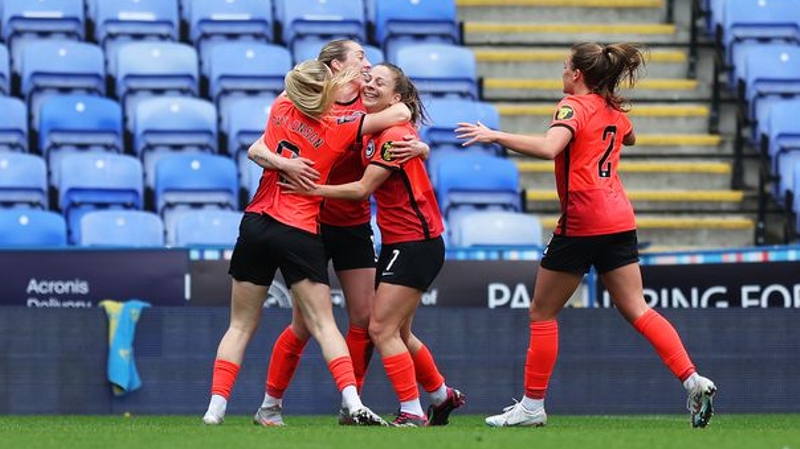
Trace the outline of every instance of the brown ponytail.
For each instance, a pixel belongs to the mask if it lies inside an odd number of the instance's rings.
[[[596,43],[579,43],[572,46],[572,70],[579,70],[583,73],[585,84],[593,92],[603,97],[608,105],[616,109],[623,109],[623,104],[628,101],[619,95],[618,90],[621,84],[631,89],[639,77],[639,72],[645,65],[647,49],[639,44],[625,43],[617,43],[604,46]]]

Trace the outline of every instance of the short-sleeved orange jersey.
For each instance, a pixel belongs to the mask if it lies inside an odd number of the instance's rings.
[[[550,127],[561,126],[570,130],[573,136],[567,148],[558,155],[555,161],[555,176],[562,213],[554,233],[568,236],[589,236],[611,234],[636,229],[634,212],[618,174],[618,169],[623,139],[632,132],[632,124],[624,112],[608,106],[601,96],[595,94],[567,96],[558,105]]]
[[[371,213],[369,200],[361,201],[355,201],[329,198],[324,200],[319,219],[321,223],[337,226],[355,226],[370,223]],[[334,165],[329,178],[330,184],[343,184],[358,181],[362,177],[364,170],[361,158],[361,140],[357,140],[349,150],[345,152]],[[359,94],[351,103],[336,103],[332,111],[333,115],[339,117],[365,113],[366,110]]]
[[[364,114],[336,117],[320,120],[311,119],[300,112],[285,95],[276,100],[271,109],[265,133],[264,143],[272,151],[283,157],[289,158],[304,157],[315,162],[314,168],[321,174],[320,183],[327,183],[332,168],[337,159],[359,139]],[[246,211],[267,214],[282,223],[313,233],[318,233],[318,219],[322,197],[284,193],[277,184],[280,178],[280,173],[273,170],[264,170],[258,189]]]
[[[377,220],[383,242],[389,244],[430,239],[440,236],[443,231],[443,222],[434,191],[422,160],[417,156],[402,164],[392,158],[389,152],[394,141],[401,141],[405,135],[419,136],[411,123],[390,128],[368,138],[363,151],[365,164],[374,164],[391,171],[390,177],[379,186],[373,194],[378,206]]]

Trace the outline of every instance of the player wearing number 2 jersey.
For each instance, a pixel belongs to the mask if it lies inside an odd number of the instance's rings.
[[[544,426],[547,420],[544,404],[546,390],[558,354],[558,326],[556,317],[580,283],[584,274],[594,265],[619,311],[653,346],[666,365],[683,384],[689,395],[687,404],[693,427],[705,427],[713,414],[712,399],[717,389],[712,381],[698,374],[673,326],[645,302],[638,260],[636,226],[633,211],[617,172],[622,144],[633,145],[636,140],[631,124],[622,108],[623,100],[617,93],[620,82],[627,81],[632,88],[639,68],[644,65],[644,55],[637,46],[625,43],[602,46],[595,43],[581,43],[573,46],[565,62],[562,77],[566,97],[558,104],[550,127],[545,136],[519,135],[490,130],[481,124],[461,123],[455,133],[468,145],[475,142],[495,142],[520,153],[543,159],[555,159],[555,175],[561,207],[561,217],[540,263],[530,311],[530,337],[525,367],[525,395],[521,401],[505,409],[504,413],[486,418],[489,426]]]
[[[231,318],[229,327],[219,345],[213,371],[211,400],[203,421],[211,426],[222,423],[230,394],[236,379],[246,346],[258,325],[269,287],[279,267],[292,292],[295,307],[319,346],[354,422],[361,425],[386,425],[383,420],[362,404],[356,386],[352,363],[344,339],[336,326],[331,309],[326,260],[317,225],[320,200],[282,192],[278,185],[280,173],[273,170],[265,170],[253,200],[245,212],[231,259],[229,272],[232,278]],[[344,71],[334,76],[324,63],[315,60],[301,63],[291,70],[285,77],[286,92],[272,106],[264,139],[267,147],[275,149],[279,161],[300,159],[313,164],[323,180],[327,177],[335,160],[364,132],[373,132],[408,120],[410,113],[404,105],[382,115],[366,117],[362,114],[343,117],[332,117],[329,112],[339,90],[361,75],[359,71]]]

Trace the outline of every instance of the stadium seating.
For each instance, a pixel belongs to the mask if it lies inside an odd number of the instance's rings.
[[[133,120],[133,152],[143,161],[145,172],[145,182],[147,187],[153,187],[156,162],[165,155],[176,152],[200,152],[217,153],[217,115],[213,104],[205,100],[187,97],[168,97],[145,98],[137,104]]]
[[[0,45],[0,95],[10,95],[10,81],[11,77],[9,57],[8,50],[4,45]]]
[[[119,104],[108,98],[85,95],[58,95],[49,97],[42,102],[39,118],[39,136],[38,143],[39,151],[46,159],[50,168],[52,185],[57,185],[60,163],[64,154],[76,152],[106,152],[123,153],[122,113]]]
[[[179,30],[178,5],[177,0],[88,0],[90,18],[94,24],[95,39],[107,52],[116,44],[127,41],[144,39],[174,41],[178,40]]]
[[[31,39],[53,38],[77,40],[85,40],[85,20],[83,0],[61,0],[13,1],[5,0],[3,8],[0,8],[2,15],[2,22],[0,35],[5,42],[10,43],[12,60],[17,60],[19,56],[19,47],[21,43]]]
[[[736,67],[740,66],[743,60],[743,54],[751,49],[757,49],[759,45],[768,41],[773,42],[780,41],[800,43],[800,7],[795,0],[738,0],[725,2],[722,20],[722,43],[725,48],[727,61]]]
[[[461,155],[449,158],[438,165],[437,182],[434,186],[437,193],[437,200],[445,218],[452,220],[455,209],[460,212],[486,208],[508,210],[521,211],[521,204],[519,190],[519,175],[515,164],[511,160],[479,154],[481,155]]]
[[[797,193],[800,192],[800,160],[796,159],[793,165],[793,185],[792,183],[794,193],[793,198],[792,210],[795,216],[796,233],[800,235],[800,213],[800,194]]]
[[[53,93],[76,92],[105,95],[105,73],[103,51],[97,46],[89,43],[50,39],[26,41],[21,47],[21,93],[28,103],[35,127],[38,119],[38,107],[43,97]]]
[[[134,102],[129,102],[129,97],[144,97],[156,95],[173,94],[197,96],[199,82],[198,55],[194,48],[187,45],[169,42],[137,42],[120,46],[116,60],[116,65],[113,75],[116,79],[116,96],[123,105],[123,111],[127,120],[135,109]],[[130,126],[130,122],[126,122],[126,127]]]
[[[304,46],[317,46],[321,43],[336,38],[349,38],[362,42],[366,42],[366,25],[363,2],[359,0],[275,0],[281,5],[277,10],[281,15],[277,17],[281,24],[283,41],[293,53],[298,52],[308,54],[309,50],[302,50]]]
[[[261,137],[265,129],[271,106],[272,99],[265,97],[249,97],[232,99],[226,115],[222,120],[222,129],[226,139],[227,152],[236,161],[239,166],[248,162],[246,152],[250,145]],[[247,187],[246,176],[241,179],[243,187]]]
[[[206,246],[233,247],[237,241],[239,226],[243,214],[237,211],[223,210],[188,210],[181,213],[176,219],[172,230],[167,229],[167,245],[173,247]]]
[[[28,151],[28,133],[27,108],[21,100],[11,97],[0,97],[0,124],[0,151]]]
[[[748,110],[748,118],[757,125],[752,127],[752,138],[755,139],[758,126],[759,117],[763,116],[771,102],[780,101],[781,97],[800,95],[800,47],[786,44],[765,44],[760,46],[758,51],[748,52],[745,58],[742,76],[739,81],[739,94],[747,102]]]
[[[461,99],[439,98],[432,98],[425,105],[430,123],[424,126],[420,130],[421,139],[430,145],[432,150],[441,147],[448,147],[461,148],[462,140],[456,138],[454,131],[460,122],[474,123],[479,121],[491,129],[500,129],[500,115],[496,108],[488,103]],[[501,154],[501,148],[497,145],[478,144],[473,145],[484,150],[489,154]]]
[[[203,68],[209,82],[209,96],[222,110],[226,99],[236,96],[256,95],[277,97],[284,89],[284,78],[286,73],[292,69],[291,56],[285,48],[275,45],[251,42],[227,42],[214,45],[209,51],[208,60],[204,61]]]
[[[478,88],[477,69],[475,57],[471,50],[459,46],[443,44],[419,44],[406,46],[398,50],[395,62],[415,82],[420,93],[436,96],[444,96],[466,98],[478,100]]]
[[[248,193],[247,198],[248,202],[253,198],[258,189],[264,170],[260,165],[248,160],[239,166],[239,168],[241,181]]]
[[[238,187],[236,167],[232,160],[226,157],[206,154],[177,154],[163,157],[156,163],[154,196],[156,211],[164,220],[166,229],[172,229],[173,222],[182,210],[193,208],[222,209],[238,210]]]
[[[199,48],[202,55],[205,51],[206,44],[221,40],[240,39],[247,39],[261,42],[273,40],[273,19],[271,2],[263,0],[184,0],[186,18],[189,28],[189,38],[192,43]]]
[[[763,148],[770,160],[770,170],[774,175],[787,170],[791,173],[791,162],[795,153],[800,154],[800,123],[797,119],[797,115],[800,110],[800,98],[795,99],[778,101],[771,104],[759,122],[761,130],[761,138],[765,144]],[[782,200],[786,191],[792,188],[792,181],[791,176],[781,176],[774,185],[775,189],[773,193],[776,198],[782,205]]]
[[[91,246],[122,247],[164,247],[164,226],[159,216],[151,212],[135,210],[118,210],[110,209],[87,212],[81,219],[80,224],[79,240],[75,244],[84,247]]]
[[[84,153],[66,155],[61,162],[58,190],[59,206],[69,225],[71,243],[77,242],[80,238],[79,224],[82,215],[91,210],[105,208],[141,209],[143,204],[142,165],[136,158],[126,155],[106,153],[102,154]]]
[[[0,152],[0,207],[12,207],[21,206],[48,209],[47,169],[44,161],[40,156],[16,152]]]
[[[460,40],[460,32],[456,17],[456,6],[454,0],[374,0],[374,18],[375,40],[383,49],[389,60],[393,61],[398,50],[403,46],[416,43],[439,43],[458,44]]]
[[[458,247],[491,246],[542,246],[542,226],[539,220],[533,215],[518,212],[502,211],[482,211],[462,215],[456,223],[451,222],[451,243]]]
[[[66,224],[63,217],[53,212],[34,209],[16,209],[0,209],[0,248],[54,247],[64,247],[67,243],[66,234],[67,236]]]

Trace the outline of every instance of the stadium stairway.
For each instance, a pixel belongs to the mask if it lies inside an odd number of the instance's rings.
[[[564,57],[570,45],[582,41],[609,43],[623,41],[642,42],[648,45],[650,52],[646,74],[631,94],[633,105],[630,113],[637,135],[637,145],[624,149],[620,172],[637,213],[641,241],[656,249],[728,247],[746,246],[753,244],[755,196],[751,190],[732,190],[732,136],[708,133],[712,56],[701,53],[696,77],[688,79],[689,2],[675,1],[674,21],[668,23],[668,0],[457,0],[459,19],[463,21],[464,41],[475,53],[482,82],[482,99],[495,104],[501,114],[501,127],[507,131],[521,133],[541,133],[547,129],[557,101],[563,97],[561,75]],[[527,209],[542,219],[546,240],[556,224],[558,209],[552,162],[512,156],[518,165]]]

